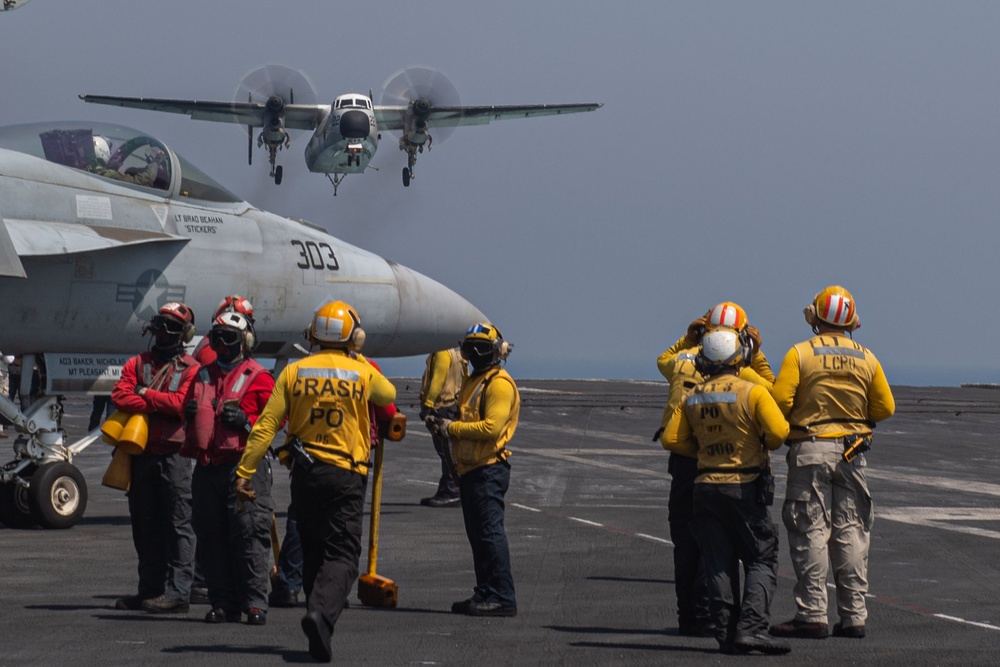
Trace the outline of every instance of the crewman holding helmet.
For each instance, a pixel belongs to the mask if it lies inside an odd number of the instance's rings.
[[[668,521],[673,545],[674,575],[679,634],[686,636],[710,636],[714,634],[709,614],[707,585],[701,559],[701,549],[694,535],[694,486],[697,469],[697,459],[671,451],[667,465],[671,480],[668,502]],[[695,386],[705,380],[695,366],[699,345],[706,331],[728,326],[736,331],[750,352],[751,363],[739,369],[740,377],[770,389],[774,376],[761,347],[760,332],[750,324],[743,308],[732,302],[723,302],[714,306],[704,315],[694,320],[688,327],[687,333],[661,354],[657,361],[659,371],[669,383],[668,398],[659,429],[654,437],[657,442],[675,409]]]
[[[275,383],[271,375],[249,355],[255,341],[251,323],[243,314],[225,310],[217,316],[207,338],[216,358],[214,362],[201,367],[185,398],[186,441],[180,453],[196,460],[192,483],[195,529],[199,555],[211,608],[204,618],[207,623],[238,622],[246,612],[248,625],[266,624],[270,562],[270,529],[274,504],[271,497],[271,469],[268,459],[261,460],[251,480],[257,497],[253,503],[239,502],[235,493],[234,480],[250,431],[269,399]]]
[[[339,300],[325,304],[317,311],[306,334],[310,343],[321,348],[314,354],[286,366],[277,379],[273,393],[251,433],[237,472],[236,495],[252,502],[255,496],[251,480],[283,420],[288,416],[288,437],[284,446],[292,458],[291,497],[296,510],[303,551],[303,585],[307,598],[307,612],[300,622],[309,642],[309,654],[317,661],[328,662],[332,659],[331,636],[357,575],[361,546],[362,518],[370,455],[371,430],[368,401],[384,407],[395,400],[395,387],[371,365],[352,356],[352,351],[360,348],[364,333],[358,313],[349,305]]]
[[[128,360],[122,368],[121,375],[112,392],[111,399],[118,410],[128,413],[148,415],[148,436],[143,453],[131,456],[131,484],[127,495],[134,543],[138,558],[138,594],[116,600],[116,609],[143,610],[153,613],[186,613],[189,609],[195,541],[192,525],[191,464],[179,454],[185,436],[182,420],[183,399],[199,368],[197,362],[183,350],[194,334],[194,312],[182,302],[165,303],[143,328],[143,334],[153,332],[150,350]]]
[[[510,481],[509,451],[506,446],[513,436],[518,422],[520,403],[519,393],[513,379],[501,365],[512,349],[493,324],[477,323],[468,330],[461,345],[461,355],[471,363],[472,373],[463,381],[458,398],[458,420],[430,416],[435,429],[451,438],[453,459],[459,479],[460,495],[466,531],[472,550],[476,583],[472,597],[452,604],[452,612],[475,616],[516,616],[517,608],[508,544],[504,526],[504,500]]]
[[[768,452],[781,446],[790,429],[766,387],[739,377],[740,368],[748,362],[751,353],[735,330],[724,327],[705,332],[694,364],[704,379],[677,405],[660,439],[665,448],[698,460],[694,490],[694,529],[699,541],[708,582],[710,614],[722,653],[759,651],[768,654],[788,653],[790,646],[767,635],[770,608],[777,582],[778,534],[767,508],[774,499]],[[741,561],[745,574],[742,596],[733,594],[734,583],[738,582]]]
[[[771,635],[821,639],[828,636],[827,577],[832,563],[839,618],[832,631],[835,636],[859,638],[865,637],[868,557],[874,509],[864,470],[866,466],[864,451],[869,448],[874,425],[895,413],[894,398],[881,366],[872,352],[854,341],[852,334],[860,325],[855,300],[849,291],[837,285],[822,289],[803,313],[815,336],[790,348],[783,361],[773,388],[774,398],[791,425],[788,455],[788,481],[782,515],[788,534],[791,558],[796,577],[794,593],[797,611],[793,620],[770,627]]]

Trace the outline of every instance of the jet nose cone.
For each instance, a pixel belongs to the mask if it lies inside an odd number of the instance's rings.
[[[399,297],[399,311],[397,332],[392,347],[395,355],[403,356],[428,353],[453,347],[459,343],[469,326],[479,321],[488,321],[485,315],[471,303],[447,287],[406,267],[390,262],[397,286]]]

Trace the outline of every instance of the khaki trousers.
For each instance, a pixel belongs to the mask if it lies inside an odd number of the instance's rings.
[[[851,464],[844,462],[842,440],[816,440],[791,444],[787,455],[788,481],[782,516],[787,531],[791,558],[796,577],[794,592],[797,608],[796,621],[827,623],[827,581],[831,566],[836,590],[838,614],[844,627],[864,626],[867,616],[865,598],[868,588],[867,574],[870,533],[874,517],[874,508],[864,473],[865,462],[862,454]]]

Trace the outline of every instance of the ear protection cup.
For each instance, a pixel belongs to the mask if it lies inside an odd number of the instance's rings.
[[[185,323],[183,327],[181,339],[185,344],[190,343],[194,336],[196,332],[195,326],[189,323]]]
[[[354,349],[360,351],[363,347],[366,341],[366,333],[360,326],[356,326],[351,335],[349,341],[349,346]]]
[[[244,343],[246,351],[252,351],[256,345],[257,341],[254,332],[251,330],[247,330],[244,335]]]

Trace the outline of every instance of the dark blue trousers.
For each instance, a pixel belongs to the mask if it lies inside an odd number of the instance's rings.
[[[504,527],[505,495],[510,483],[510,467],[505,461],[477,468],[462,475],[460,479],[460,494],[466,531],[472,549],[476,579],[474,598],[482,601],[499,603],[508,606],[516,606],[508,543]]]

